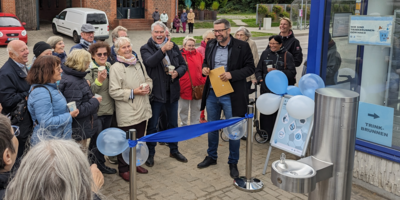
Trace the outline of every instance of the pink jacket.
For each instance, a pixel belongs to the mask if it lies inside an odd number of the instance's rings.
[[[201,47],[200,45],[196,50],[203,56],[203,59],[205,57],[205,53],[206,45],[205,41],[202,41],[201,43]]]

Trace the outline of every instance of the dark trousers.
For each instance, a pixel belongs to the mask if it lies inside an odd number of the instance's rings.
[[[152,113],[152,117],[149,119],[147,129],[147,135],[149,135],[157,132],[157,127],[161,112],[165,108],[167,112],[167,120],[168,122],[167,129],[175,128],[178,127],[178,101],[171,103],[170,102],[164,103],[153,101],[151,103]],[[168,143],[169,149],[170,147],[170,152],[171,154],[178,153],[178,144],[179,143],[176,142],[172,143]],[[154,155],[155,153],[155,148],[157,144],[157,142],[147,142],[147,145],[149,149],[149,155]]]
[[[260,128],[268,133],[269,138],[271,138],[272,133],[274,128],[275,123],[278,111],[270,115],[265,115],[260,113]]]
[[[146,121],[147,120],[143,121],[138,124],[126,127],[118,127],[121,129],[126,132],[130,130],[128,129],[136,129],[136,138],[138,139],[144,136],[144,135],[146,128]],[[124,173],[129,171],[129,166],[123,159],[122,154],[120,154],[117,156],[118,162],[118,167],[119,173]]]
[[[188,23],[189,29],[189,33],[193,33],[193,29],[194,23]]]
[[[105,161],[104,155],[98,150],[97,145],[97,138],[100,133],[104,130],[108,128],[110,128],[113,116],[114,115],[102,115],[104,116],[99,116],[97,120],[96,119],[97,124],[97,128],[98,128],[96,132],[92,137],[90,141],[88,149],[89,151],[89,159],[92,165],[94,163],[100,165],[104,165]]]

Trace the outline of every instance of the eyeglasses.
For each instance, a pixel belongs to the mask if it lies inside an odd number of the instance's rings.
[[[19,126],[12,125],[13,130],[14,134],[13,132],[14,136],[19,136],[20,132]]]
[[[59,71],[60,72],[62,68],[59,66],[57,68],[56,66],[56,71]]]
[[[211,40],[215,38],[213,38],[206,38],[206,40]]]
[[[226,29],[218,30],[211,30],[215,33],[221,33],[223,31],[227,30],[229,28],[224,28]]]
[[[269,43],[269,45],[279,45],[279,43]]]
[[[101,56],[107,57],[108,53],[99,53],[95,54],[99,57],[103,57]]]

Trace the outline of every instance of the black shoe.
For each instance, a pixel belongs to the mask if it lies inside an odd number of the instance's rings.
[[[166,143],[164,142],[159,142],[160,145],[166,145]]]
[[[239,177],[239,173],[238,171],[237,164],[229,164],[230,174],[230,176],[234,179]]]
[[[149,156],[145,163],[147,165],[145,166],[152,167],[154,164],[154,155],[149,155]]]
[[[98,169],[104,174],[113,174],[117,173],[117,170],[113,168],[108,167],[104,164],[97,164]]]
[[[246,142],[247,138],[246,135],[245,137],[244,135],[241,139],[241,140],[245,140]]]
[[[187,163],[189,161],[185,158],[187,157],[185,157],[179,152],[175,153],[171,154],[170,152],[170,157],[172,157],[181,162]]]
[[[197,167],[201,169],[201,168],[205,168],[210,166],[211,165],[215,165],[217,164],[217,160],[215,160],[208,156],[206,156],[206,157],[202,162],[197,165]]]

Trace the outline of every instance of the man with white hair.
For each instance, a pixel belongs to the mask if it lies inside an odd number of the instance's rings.
[[[146,68],[147,73],[153,81],[152,97],[151,99],[152,117],[149,119],[147,129],[147,135],[155,133],[157,130],[157,125],[160,114],[164,107],[167,111],[168,129],[174,128],[178,127],[178,102],[180,95],[180,88],[179,79],[186,73],[187,67],[177,45],[172,42],[170,38],[167,39],[165,34],[166,26],[160,20],[151,25],[151,30],[152,36],[145,45],[142,46],[140,50],[143,62]],[[178,142],[174,143],[168,143],[170,150],[170,156],[181,162],[187,162],[187,160],[178,150]],[[149,150],[149,157],[145,164],[151,168],[154,164],[154,158],[156,142],[147,142]]]
[[[30,87],[28,83],[25,79],[27,76],[28,71],[27,66],[29,51],[28,46],[22,41],[18,40],[14,40],[9,43],[7,47],[9,58],[7,62],[3,66],[0,70],[0,78],[1,82],[0,87],[0,102],[3,107],[2,113],[7,114],[11,113],[17,106],[17,104],[24,105],[24,101],[26,101]],[[21,115],[17,117],[13,116],[12,121],[13,125],[19,126],[21,132],[18,138],[20,144],[18,152],[18,157],[22,156],[25,148],[25,143],[28,137],[31,135],[33,122],[32,121],[28,110],[23,108],[17,110],[21,111]]]

